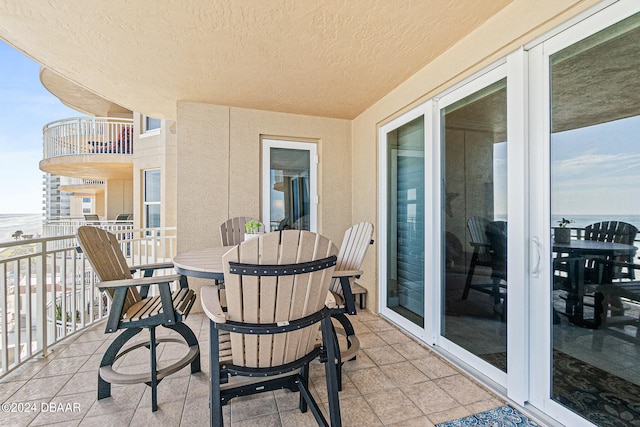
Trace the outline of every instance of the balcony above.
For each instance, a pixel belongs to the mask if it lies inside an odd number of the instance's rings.
[[[43,127],[43,158],[39,166],[42,171],[75,178],[107,180],[112,179],[131,179],[133,167],[132,151],[133,135],[133,119],[123,119],[80,117],[62,120],[50,123]]]
[[[66,192],[83,193],[93,194],[100,193],[105,191],[105,182],[100,180],[94,180],[78,178],[69,178],[65,177],[61,182],[59,189]]]

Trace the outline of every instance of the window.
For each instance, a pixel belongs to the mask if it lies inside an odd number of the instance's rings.
[[[153,118],[148,116],[144,116],[144,120],[143,127],[145,133],[148,132],[155,130],[159,130],[161,126],[161,119]]]
[[[156,228],[160,227],[160,218],[161,214],[160,209],[161,205],[160,176],[160,170],[158,169],[144,171],[144,214],[145,222],[144,226],[147,228]]]
[[[264,139],[263,144],[263,209],[262,220],[270,231],[290,229],[317,231],[317,144],[300,142],[272,140]]]

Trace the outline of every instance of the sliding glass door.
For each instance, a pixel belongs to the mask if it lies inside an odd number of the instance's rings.
[[[507,89],[506,66],[502,66],[483,75],[445,96],[438,102],[442,166],[440,229],[441,239],[441,296],[440,333],[443,346],[473,364],[469,356],[475,356],[499,371],[507,372],[507,293],[512,285],[507,274],[507,240],[508,222],[507,199]],[[492,371],[485,365],[484,371]]]
[[[532,144],[540,149],[532,158],[532,170],[540,174],[541,190],[532,192],[532,206],[540,207],[542,216],[535,215],[531,233],[537,239],[543,265],[533,270],[532,297],[541,309],[532,313],[532,335],[547,342],[533,349],[534,370],[548,374],[534,377],[532,401],[547,408],[555,416],[571,424],[583,418],[599,425],[637,425],[640,421],[640,289],[637,284],[640,270],[636,270],[640,217],[640,202],[636,189],[640,174],[640,13],[621,19],[620,14],[631,12],[622,3],[611,7],[532,49],[530,74],[534,75],[531,106],[535,114],[550,120],[532,131]]]
[[[381,128],[381,163],[385,172],[384,185],[381,190],[386,203],[381,208],[381,217],[385,219],[381,226],[381,259],[386,259],[381,272],[382,288],[381,311],[414,331],[419,335],[423,335],[425,322],[425,194],[426,183],[425,152],[425,121],[424,108],[420,108]]]

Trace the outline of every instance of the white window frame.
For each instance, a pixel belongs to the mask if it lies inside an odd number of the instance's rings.
[[[149,169],[143,170],[143,192],[142,196],[143,204],[143,208],[144,228],[156,228],[156,227],[150,227],[148,223],[148,215],[147,211],[149,206],[156,205],[161,207],[162,195],[162,189],[161,191],[162,183],[162,172],[160,168]],[[158,201],[146,201],[147,173],[149,172],[153,172],[157,171],[160,179],[159,186],[160,184],[160,192]],[[160,223],[158,226],[160,229],[162,222],[162,214],[160,214]]]
[[[261,172],[262,184],[262,222],[265,226],[265,230],[270,230],[270,202],[271,198],[270,177],[271,165],[270,148],[280,148],[305,151],[309,151],[309,156],[310,162],[309,169],[310,227],[310,231],[318,232],[318,206],[319,202],[318,193],[318,165],[319,161],[317,151],[317,144],[315,143],[264,138],[262,141],[262,168]]]
[[[143,131],[142,133],[146,135],[160,133],[162,126],[162,121],[163,120],[152,117],[144,115],[142,115],[142,127]],[[149,127],[149,122],[152,121],[156,121],[157,119],[158,125],[157,127]]]

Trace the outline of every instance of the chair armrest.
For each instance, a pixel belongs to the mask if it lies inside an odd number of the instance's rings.
[[[201,287],[201,304],[204,312],[208,318],[216,323],[226,323],[226,316],[221,306],[219,298],[219,288],[215,284]]]
[[[343,277],[360,277],[363,273],[363,271],[357,270],[334,270],[332,277],[336,278]]]
[[[470,245],[475,248],[480,248],[484,247],[486,248],[490,248],[490,244],[486,243],[474,242],[469,242]]]
[[[145,277],[141,278],[106,281],[99,282],[95,285],[101,290],[119,288],[123,287],[142,286],[147,286],[156,284],[160,284],[169,283],[174,281],[179,280],[184,276],[177,274],[175,275],[170,275],[154,277]]]
[[[158,263],[135,266],[133,266],[129,269],[133,271],[138,271],[143,270],[145,271],[150,270],[154,271],[155,270],[162,269],[173,268],[174,266],[172,262],[166,262],[162,263]]]

